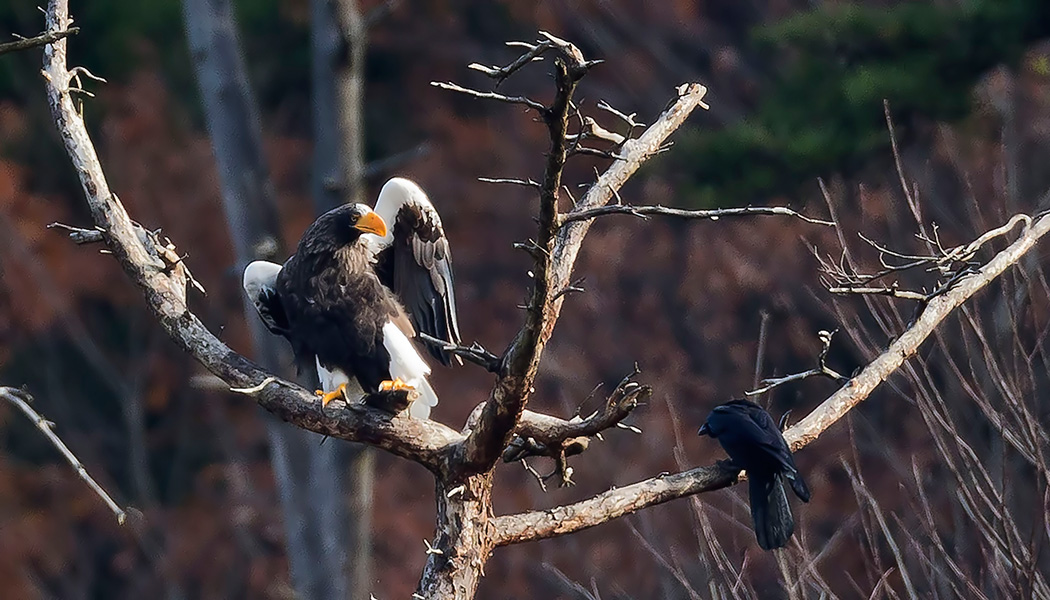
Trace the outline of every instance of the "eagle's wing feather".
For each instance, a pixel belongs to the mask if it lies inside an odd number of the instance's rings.
[[[458,324],[450,246],[442,228],[440,217],[422,189],[412,181],[395,177],[385,184],[376,206],[376,211],[391,225],[387,236],[383,238],[373,237],[370,244],[376,261],[375,269],[382,282],[391,289],[408,312],[416,330],[453,344],[459,344],[461,339]],[[461,359],[436,347],[429,346],[430,353],[447,366],[454,360],[462,364]]]
[[[276,279],[281,270],[281,265],[266,261],[254,261],[247,266],[243,274],[242,285],[247,295],[257,310],[263,322],[272,333],[287,337],[289,326],[288,318],[276,290]]]

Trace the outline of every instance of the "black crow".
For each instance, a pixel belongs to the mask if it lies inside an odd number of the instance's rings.
[[[757,540],[762,549],[769,550],[785,546],[794,529],[794,522],[782,479],[788,479],[796,496],[804,502],[809,502],[810,492],[796,466],[789,448],[780,430],[768,412],[756,404],[746,400],[733,400],[714,408],[698,433],[716,438],[729,456],[733,466],[747,471],[751,511]]]

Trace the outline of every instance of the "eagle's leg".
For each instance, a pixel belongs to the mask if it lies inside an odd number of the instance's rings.
[[[341,398],[348,402],[346,394],[346,383],[341,383],[335,390],[326,393],[322,390],[316,390],[315,393],[321,397],[322,407],[325,407],[333,400]]]

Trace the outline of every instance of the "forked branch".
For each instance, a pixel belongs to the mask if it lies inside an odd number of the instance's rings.
[[[554,474],[560,475],[560,485],[571,485],[572,470],[568,463],[568,458],[588,450],[591,438],[600,437],[607,430],[618,427],[641,433],[639,429],[622,423],[637,407],[647,402],[653,390],[632,380],[637,371],[621,381],[605,400],[600,408],[585,417],[578,415],[568,420],[564,420],[541,413],[525,410],[512,438],[502,455],[504,462],[514,462],[537,456],[547,457],[555,460],[557,468]],[[545,479],[541,477],[541,486]]]
[[[833,336],[836,331],[829,331],[823,330],[817,333],[822,343],[822,348],[818,356],[818,362],[817,366],[809,370],[780,377],[768,378],[761,381],[762,386],[750,391],[745,392],[745,396],[757,396],[782,385],[812,377],[827,377],[841,384],[846,383],[849,379],[827,366],[826,361]]]

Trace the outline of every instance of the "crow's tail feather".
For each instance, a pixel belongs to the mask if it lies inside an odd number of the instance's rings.
[[[749,474],[749,483],[750,505],[756,537],[760,547],[769,550],[785,546],[793,533],[794,523],[789,503],[780,474]]]
[[[796,471],[796,472],[787,475],[791,486],[796,496],[804,502],[808,502],[810,500],[811,494],[801,474]]]

